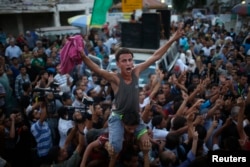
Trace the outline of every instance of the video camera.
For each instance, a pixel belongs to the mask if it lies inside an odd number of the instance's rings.
[[[32,94],[34,93],[38,93],[38,101],[45,101],[46,97],[46,95],[48,92],[52,92],[54,96],[54,99],[60,99],[60,98],[62,94],[62,92],[60,92],[60,91],[56,89],[56,88],[60,85],[54,82],[53,81],[50,85],[50,88],[36,88],[32,90]]]
[[[92,114],[87,111],[86,108],[87,107],[80,107],[68,106],[64,106],[67,110],[68,115],[69,117],[68,116],[69,119],[74,121],[76,123],[81,123],[85,121],[86,119],[91,120],[92,118]],[[83,119],[75,119],[74,120],[73,115],[75,111],[75,110],[79,110],[81,114],[82,118]]]
[[[83,97],[82,101],[83,105],[84,103],[87,108],[91,105],[93,105],[94,102],[92,98],[84,97]]]

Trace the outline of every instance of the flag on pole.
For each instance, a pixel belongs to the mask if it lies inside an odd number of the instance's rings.
[[[113,0],[95,0],[94,3],[90,25],[91,26],[97,27],[101,27],[106,21],[106,16],[107,12],[112,5],[113,4]]]

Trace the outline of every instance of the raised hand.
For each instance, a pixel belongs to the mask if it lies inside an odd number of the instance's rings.
[[[239,97],[238,99],[237,97],[237,105],[241,107],[244,107],[245,105],[245,99],[244,101],[243,97]]]
[[[212,126],[214,130],[218,125],[218,122],[215,117],[216,116],[213,116],[213,119]]]
[[[195,139],[197,142],[198,138],[198,133],[195,129],[195,127],[193,127],[192,132],[192,136],[194,141]]]
[[[173,39],[176,40],[183,36],[184,34],[184,29],[183,28],[184,24],[182,22],[180,23],[179,23],[177,31],[173,34]]]

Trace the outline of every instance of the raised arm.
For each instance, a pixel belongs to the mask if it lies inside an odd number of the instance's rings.
[[[161,58],[167,51],[173,43],[181,37],[183,36],[184,32],[183,28],[183,24],[181,23],[180,22],[178,29],[168,41],[167,43],[166,43],[157,50],[154,53],[149,59],[144,62],[140,64],[135,67],[135,72],[138,77],[140,73],[140,72],[144,70],[150,66],[152,64]]]
[[[87,147],[83,155],[83,156],[80,167],[86,167],[87,160],[89,156],[90,155],[92,150],[97,147],[99,147],[99,145],[100,145],[98,140],[94,140],[96,141],[91,142]]]
[[[115,76],[115,73],[112,73],[100,68],[100,67],[96,64],[87,56],[85,54],[83,50],[80,51],[83,62],[90,68],[90,70],[97,74],[101,76],[108,81],[113,83],[117,83],[117,80]]]
[[[240,96],[237,100],[237,105],[241,106],[240,107],[240,109],[238,115],[237,126],[237,130],[240,137],[240,140],[243,141],[244,141],[246,136],[244,132],[243,125],[244,116],[245,106],[245,100],[241,97]]]

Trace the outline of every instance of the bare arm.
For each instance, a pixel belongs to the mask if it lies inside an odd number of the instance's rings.
[[[149,59],[135,67],[135,72],[136,76],[139,76],[140,72],[144,70],[150,66],[152,64],[158,60],[163,56],[173,43],[181,37],[182,37],[183,33],[184,33],[183,28],[183,24],[180,24],[177,31],[174,34],[168,41],[167,43],[166,43],[161,47],[157,50],[155,52]]]
[[[164,77],[164,75],[162,71],[158,70],[157,72],[157,76],[154,80],[152,86],[153,84],[153,88],[151,88],[152,90],[149,96],[151,101],[155,96],[155,95],[159,89],[161,85],[161,83]]]
[[[117,83],[115,84],[119,83],[117,81],[117,77],[116,79],[115,74],[102,69],[100,69],[100,67],[92,61],[89,57],[85,55],[84,51],[80,51],[83,62],[90,68],[90,70],[97,74],[101,76],[108,81],[112,83]]]
[[[176,116],[180,116],[184,115],[184,112],[183,112],[186,107],[186,105],[188,101],[188,95],[184,92],[182,90],[182,93],[183,101],[181,105],[177,111],[175,115]]]
[[[67,136],[66,140],[63,147],[66,148],[67,148],[70,143],[74,137],[77,131],[77,127],[73,127],[70,132]]]
[[[193,131],[192,135],[193,139],[192,146],[191,150],[194,155],[196,155],[197,146],[198,142],[198,132],[194,130],[196,129],[193,127]]]
[[[228,117],[226,121],[216,132],[213,137],[213,146],[215,144],[219,144],[219,136],[223,131],[225,128],[229,126],[232,122],[232,118],[230,117]]]
[[[245,106],[245,102],[242,97],[240,97],[237,99],[237,103],[240,107],[240,110],[238,114],[237,126],[237,130],[240,137],[240,140],[244,141],[245,137],[243,126],[244,114]]]
[[[212,108],[208,110],[206,117],[206,119],[211,118],[216,110],[222,106],[223,106],[224,101],[223,100],[223,96],[220,97],[220,98],[216,100],[215,104]]]
[[[47,117],[47,111],[45,102],[39,102],[40,104],[41,113],[40,117],[39,122],[40,123],[42,124],[45,120]]]
[[[78,135],[79,138],[78,139],[78,144],[75,150],[78,154],[81,154],[83,149],[84,149],[85,140],[83,131],[84,127],[84,123],[79,123],[78,125],[77,123]]]
[[[205,144],[206,143],[212,134],[212,133],[214,130],[218,125],[218,121],[214,119],[216,118],[215,117],[213,118],[212,127],[211,125],[207,132],[207,134],[204,140]]]
[[[99,142],[100,141],[96,140],[92,142],[87,146],[87,147],[83,155],[82,161],[81,162],[80,167],[86,167],[87,160],[90,154],[93,149],[99,146]]]
[[[148,118],[151,111],[151,106],[152,108],[151,104],[147,104],[144,109],[144,110],[141,115],[141,117],[144,123],[148,123],[149,122]]]
[[[10,117],[11,122],[10,131],[9,137],[12,139],[16,138],[15,137],[15,116],[16,118],[15,114],[11,114]]]

